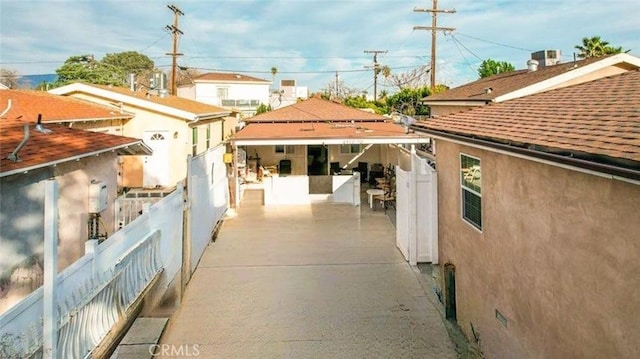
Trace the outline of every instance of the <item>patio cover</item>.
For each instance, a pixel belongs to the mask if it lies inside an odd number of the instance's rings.
[[[291,122],[287,123],[252,123],[236,133],[231,140],[236,146],[259,145],[317,145],[364,144],[407,144],[428,143],[428,138],[425,134],[415,133],[406,133],[406,127],[390,122]]]

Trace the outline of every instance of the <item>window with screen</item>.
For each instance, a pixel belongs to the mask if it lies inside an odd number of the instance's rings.
[[[460,177],[462,196],[462,215],[463,219],[478,229],[482,230],[482,207],[481,184],[481,163],[480,159],[466,155],[461,154],[460,159]]]

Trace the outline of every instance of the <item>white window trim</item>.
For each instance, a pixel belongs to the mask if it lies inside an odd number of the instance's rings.
[[[458,177],[460,184],[460,218],[468,225],[480,233],[483,233],[482,228],[478,228],[477,224],[474,223],[464,217],[464,191],[466,190],[478,196],[481,200],[481,206],[480,211],[481,219],[483,218],[482,199],[482,194],[477,192],[470,188],[465,186],[463,181],[461,172],[462,166],[462,156],[478,160],[480,164],[481,177],[480,178],[480,188],[482,188],[482,160],[478,157],[466,154],[467,153],[460,152],[459,159],[459,164],[457,169]]]

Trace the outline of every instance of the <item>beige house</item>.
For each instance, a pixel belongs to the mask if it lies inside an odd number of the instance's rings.
[[[532,59],[528,61],[526,69],[499,74],[485,78],[436,94],[424,98],[423,103],[429,106],[432,118],[466,110],[491,103],[500,102],[549,90],[577,84],[608,76],[640,69],[640,59],[625,53],[604,57],[587,59],[562,63],[556,51],[545,50],[532,54]]]
[[[219,107],[167,94],[166,91],[156,91],[78,83],[74,83],[48,91],[54,94],[68,96],[109,107],[113,112],[123,115],[122,119],[59,121],[67,125],[88,130],[141,138],[153,151],[152,155],[123,159],[119,169],[123,174],[122,186],[151,188],[164,187],[172,187],[186,176],[187,155],[197,155],[222,143],[235,132],[237,121],[230,111]]]
[[[443,299],[447,317],[456,321],[468,338],[478,344],[487,358],[640,358],[640,332],[638,328],[640,307],[640,119],[638,112],[640,101],[640,71],[625,71],[608,77],[419,122],[411,128],[435,138],[435,153],[438,172],[439,253],[442,272]]]
[[[114,207],[119,182],[118,159],[123,156],[150,155],[152,151],[139,139],[85,131],[57,124],[37,124],[38,118],[55,119],[59,121],[119,121],[120,115],[114,114],[107,108],[77,100],[34,91],[0,90],[0,102],[6,110],[0,120],[0,313],[6,310],[42,284],[44,232],[45,183],[53,178],[58,184],[58,262],[60,271],[85,254],[85,242],[89,239],[105,239],[115,226]]]

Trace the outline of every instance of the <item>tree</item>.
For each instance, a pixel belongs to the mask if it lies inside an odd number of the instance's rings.
[[[425,65],[408,71],[408,72],[396,74],[392,74],[390,71],[386,72],[383,69],[383,74],[388,82],[399,90],[406,88],[420,88],[426,86],[429,82],[429,67]]]
[[[257,107],[256,111],[256,115],[271,111],[272,110],[271,105],[266,105],[263,103],[262,103]]]
[[[404,88],[398,92],[386,98],[386,103],[388,108],[388,112],[391,113],[396,112],[411,116],[418,115],[429,115],[429,109],[426,105],[422,104],[422,99],[431,94],[430,85],[418,88]]]
[[[378,114],[382,114],[386,113],[386,107],[382,106],[376,101],[368,101],[366,98],[366,94],[359,96],[350,96],[343,99],[342,103],[347,106],[355,108],[364,109],[366,108],[371,109]]]
[[[594,36],[590,38],[586,37],[582,39],[582,45],[576,45],[575,49],[579,50],[578,57],[583,59],[590,58],[598,57],[615,54],[622,53],[622,52],[626,53],[631,50],[623,50],[622,47],[614,47],[608,44],[609,42],[602,40],[600,36]]]
[[[0,68],[0,83],[1,83],[11,89],[18,89],[19,85],[19,81],[18,80],[20,76],[17,70],[8,69]]]
[[[273,78],[273,85],[275,88],[275,77],[278,71],[277,67],[274,66],[273,68],[272,66],[270,70]]]
[[[350,88],[346,86],[342,80],[338,79],[329,82],[326,87],[320,90],[322,98],[329,100],[336,100],[343,99],[348,97],[357,96],[361,91],[354,88]]]
[[[58,76],[58,80],[55,85],[60,86],[76,81],[82,81],[94,84],[121,86],[127,85],[128,80],[128,74],[132,73],[136,74],[138,82],[147,82],[151,75],[154,69],[154,63],[147,56],[132,51],[119,53],[108,54],[101,60],[95,60],[94,56],[89,54],[69,57],[61,67],[56,70]]]
[[[515,71],[515,67],[510,63],[503,61],[496,61],[491,59],[487,59],[482,62],[478,70],[478,75],[482,78],[488,77],[494,75],[507,72]]]

